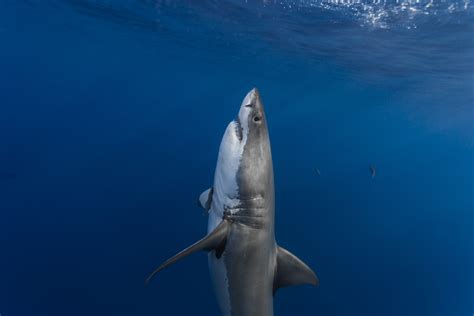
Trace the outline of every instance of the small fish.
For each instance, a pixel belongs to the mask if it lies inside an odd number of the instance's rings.
[[[376,167],[372,165],[368,168],[370,168],[370,172],[371,172],[372,179],[374,179],[376,174]]]
[[[320,176],[321,174],[319,169],[317,167],[315,170],[318,175]]]

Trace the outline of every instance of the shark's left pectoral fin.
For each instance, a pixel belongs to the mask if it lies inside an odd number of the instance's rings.
[[[315,273],[302,261],[294,255],[287,250],[277,245],[277,260],[275,277],[274,278],[273,291],[274,295],[279,288],[289,286],[303,284],[307,284],[318,285],[319,281]]]
[[[229,223],[227,220],[222,220],[222,222],[210,233],[202,239],[185,249],[180,252],[174,256],[167,260],[152,272],[148,277],[145,282],[147,285],[151,280],[157,273],[181,259],[191,254],[201,250],[210,251],[215,249],[218,250],[222,249],[225,244],[227,238]]]

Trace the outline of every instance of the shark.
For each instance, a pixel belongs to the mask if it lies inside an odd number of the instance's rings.
[[[219,150],[213,185],[199,196],[199,205],[208,212],[208,232],[206,236],[167,260],[151,273],[147,279],[147,283],[159,272],[185,257],[199,251],[208,251],[208,264],[220,311],[223,316],[273,316],[273,298],[278,289],[289,286],[304,284],[319,285],[319,279],[310,267],[289,251],[277,244],[275,237],[275,198],[273,164],[267,120],[259,91],[255,87],[244,98],[236,118],[228,124],[222,139]]]

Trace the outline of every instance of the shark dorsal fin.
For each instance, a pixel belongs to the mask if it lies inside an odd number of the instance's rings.
[[[151,280],[157,273],[178,261],[183,258],[191,254],[201,250],[210,251],[215,249],[220,252],[223,252],[222,248],[227,238],[229,223],[227,220],[222,220],[222,222],[210,233],[202,239],[185,249],[180,252],[174,256],[167,260],[152,272],[148,277],[145,282],[147,285]]]
[[[213,189],[212,187],[211,187],[200,194],[198,202],[199,206],[208,211],[210,209],[212,201]]]
[[[277,261],[273,287],[273,294],[280,288],[295,285],[303,284],[307,284],[318,285],[319,281],[315,273],[302,261],[294,255],[287,250],[277,245]]]

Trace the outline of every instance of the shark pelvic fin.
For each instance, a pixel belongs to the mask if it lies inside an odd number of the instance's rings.
[[[212,187],[201,193],[201,194],[198,201],[198,205],[201,207],[205,210],[209,211],[212,201],[213,189]]]
[[[319,281],[315,273],[302,261],[294,255],[287,250],[277,245],[277,261],[273,287],[273,294],[275,294],[278,289],[283,287],[302,284],[307,284],[318,285]]]
[[[167,260],[152,272],[148,277],[145,282],[147,285],[151,280],[157,273],[178,261],[183,258],[191,254],[201,250],[210,251],[215,249],[220,250],[225,244],[227,236],[229,226],[229,222],[226,220],[222,220],[222,222],[210,233],[202,239],[185,249],[180,252],[174,256]]]

